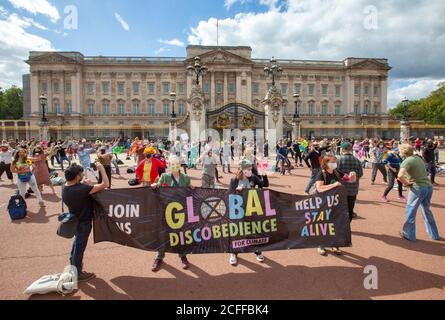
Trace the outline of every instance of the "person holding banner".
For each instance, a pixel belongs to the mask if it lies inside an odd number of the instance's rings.
[[[355,183],[357,179],[357,175],[355,172],[351,172],[348,174],[342,173],[337,170],[338,165],[336,156],[331,155],[327,155],[322,158],[321,164],[321,170],[318,175],[316,183],[315,182],[317,192],[322,193],[336,188],[343,185],[345,183]],[[327,255],[325,248],[321,245],[318,249],[318,253],[323,256]],[[337,247],[332,248],[333,252],[337,255],[341,255],[341,250]]]
[[[235,178],[231,178],[229,192],[232,193],[246,189],[258,188],[261,189],[264,187],[268,187],[269,185],[267,178],[267,176],[264,176],[263,179],[252,173],[252,164],[248,159],[244,159],[239,162],[240,168]],[[229,262],[232,266],[236,266],[238,261],[236,253],[231,253],[229,258]],[[260,250],[255,252],[257,261],[261,263],[264,262],[265,258]]]
[[[191,181],[190,177],[180,171],[181,166],[179,158],[176,156],[171,156],[169,159],[169,163],[170,173],[163,173],[157,182],[150,185],[152,188],[167,187],[179,187],[192,188]],[[157,255],[154,262],[152,266],[152,271],[157,272],[160,268],[166,253],[162,250],[159,251],[157,251]],[[182,267],[184,270],[189,268],[189,262],[187,258],[186,254],[179,254],[179,258],[181,259]]]

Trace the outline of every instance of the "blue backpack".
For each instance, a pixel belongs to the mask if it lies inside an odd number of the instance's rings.
[[[27,213],[27,205],[25,201],[22,196],[20,196],[17,192],[17,194],[11,197],[8,204],[8,212],[10,216],[11,220],[18,220],[23,219],[26,217]]]

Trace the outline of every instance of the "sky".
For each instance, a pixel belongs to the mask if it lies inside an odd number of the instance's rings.
[[[445,79],[445,0],[199,0],[9,0],[0,0],[0,87],[8,88],[14,85],[21,87],[21,75],[29,72],[29,66],[25,63],[30,51],[78,51],[86,55],[168,57],[186,57],[185,47],[190,44],[217,45],[216,26],[218,20],[220,45],[245,45],[253,47],[253,58],[311,59],[316,60],[342,60],[348,57],[388,58],[392,69],[389,76],[388,101],[389,108],[398,104],[403,98],[414,99],[425,97]]]

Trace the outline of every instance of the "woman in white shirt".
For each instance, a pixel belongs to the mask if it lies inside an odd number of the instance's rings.
[[[11,184],[14,184],[13,179],[13,175],[11,171],[11,166],[13,153],[13,149],[10,148],[8,144],[2,144],[0,147],[0,181],[2,181],[1,177],[2,177],[3,173],[6,172],[7,177],[11,182]]]

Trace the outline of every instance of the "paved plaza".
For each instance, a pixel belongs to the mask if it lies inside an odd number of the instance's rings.
[[[445,299],[445,240],[431,241],[427,236],[419,209],[417,228],[417,242],[412,243],[400,238],[398,234],[404,220],[404,203],[397,199],[396,189],[389,194],[390,203],[382,203],[381,198],[384,188],[382,177],[378,176],[376,185],[370,185],[371,169],[366,169],[362,180],[356,210],[360,217],[352,222],[352,248],[344,248],[344,255],[322,257],[313,249],[265,252],[266,259],[263,265],[257,262],[253,254],[240,255],[238,267],[229,265],[228,254],[189,255],[191,266],[189,270],[184,271],[177,256],[168,253],[162,269],[155,274],[150,270],[155,254],[121,246],[113,243],[94,244],[92,235],[84,257],[85,270],[96,273],[97,277],[90,282],[81,284],[75,294],[64,297],[56,294],[30,297],[33,299],[254,299]],[[57,217],[61,210],[60,187],[57,188],[57,196],[52,195],[49,188],[45,188],[43,197],[47,205],[45,210],[39,208],[37,200],[33,197],[28,200],[28,217],[23,221],[11,222],[6,212],[6,203],[16,187],[4,181],[0,185],[0,232],[1,236],[0,247],[1,274],[0,279],[0,299],[29,299],[23,292],[26,287],[43,275],[61,272],[68,263],[71,241],[56,236]],[[308,168],[298,168],[289,176],[274,175],[270,177],[270,189],[295,194],[302,194],[310,173]],[[434,188],[432,209],[440,232],[445,233],[445,177],[437,177],[440,186]],[[364,268],[371,265],[378,269],[378,290],[367,290],[364,286]],[[113,176],[113,188],[128,188],[127,180],[133,176],[125,174],[120,178]],[[201,170],[189,170],[194,186],[200,186]],[[222,187],[227,187],[231,176],[225,173]]]

